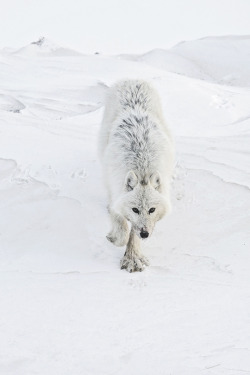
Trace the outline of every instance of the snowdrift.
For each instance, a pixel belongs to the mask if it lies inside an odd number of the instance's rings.
[[[141,56],[85,56],[53,44],[45,39],[15,51],[6,49],[0,53],[0,287],[1,312],[0,316],[1,336],[0,373],[13,375],[34,374],[44,375],[121,374],[230,375],[250,374],[249,316],[250,312],[250,233],[250,148],[250,90],[249,37],[220,37],[182,43],[168,51],[155,50]],[[104,238],[109,229],[105,192],[96,149],[97,136],[102,116],[106,89],[117,80],[127,77],[148,79],[158,89],[166,116],[176,140],[177,161],[172,190],[173,214],[157,224],[153,237],[142,244],[152,266],[142,273],[130,274],[118,268],[124,249],[116,249]]]
[[[68,48],[64,48],[59,46],[50,40],[44,37],[42,37],[38,39],[38,40],[33,42],[28,45],[16,50],[11,52],[15,55],[31,57],[38,56],[79,56],[82,54],[78,52]]]
[[[214,82],[221,84],[235,86],[250,86],[250,36],[226,36],[224,37],[209,37],[193,41],[183,42],[168,50],[156,49],[142,55],[132,56],[126,55],[125,58],[136,60],[167,71],[203,80]]]

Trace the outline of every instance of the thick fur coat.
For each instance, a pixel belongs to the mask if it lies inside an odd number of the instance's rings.
[[[115,246],[126,246],[126,251],[121,263],[121,268],[125,268],[130,272],[143,270],[145,266],[149,264],[147,259],[140,253],[140,240],[151,236],[156,222],[162,218],[165,214],[170,212],[171,207],[170,200],[170,185],[174,162],[174,145],[169,131],[163,117],[159,96],[153,87],[148,82],[137,80],[127,80],[119,82],[109,89],[106,101],[105,110],[99,137],[99,153],[103,166],[104,176],[109,198],[109,211],[113,227],[107,237]]]

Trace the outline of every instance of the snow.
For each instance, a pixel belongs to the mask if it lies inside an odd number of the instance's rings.
[[[46,39],[44,46],[33,44],[16,52],[6,49],[0,53],[0,203],[1,207],[0,226],[0,373],[13,375],[34,374],[80,374],[208,375],[235,375],[250,374],[250,245],[250,175],[249,171],[250,117],[250,78],[249,63],[250,37],[209,38],[180,44],[168,51],[153,51],[141,56],[111,56],[74,54]],[[109,228],[105,193],[96,148],[97,135],[103,111],[103,102],[107,88],[119,78],[146,78],[155,85],[161,96],[165,115],[176,138],[177,163],[172,192],[173,214],[158,223],[152,238],[143,243],[144,252],[152,265],[142,273],[130,274],[118,268],[124,250],[113,246],[105,238]]]
[[[143,55],[128,56],[124,55],[125,58],[132,58],[137,61],[142,61],[158,68],[195,78],[227,85],[242,86],[250,86],[250,53],[249,48],[250,40],[250,36],[224,36],[220,37],[209,37],[193,41],[186,42],[182,42],[169,50],[157,49],[151,51]]]
[[[57,45],[53,42],[44,37],[40,37],[37,41],[33,42],[26,46],[14,51],[11,53],[16,54],[29,57],[36,56],[77,56],[82,54],[78,52],[68,48],[63,48]]]

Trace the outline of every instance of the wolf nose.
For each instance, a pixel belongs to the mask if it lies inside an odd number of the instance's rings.
[[[140,233],[141,238],[147,238],[149,235],[150,234],[146,231],[142,230]]]

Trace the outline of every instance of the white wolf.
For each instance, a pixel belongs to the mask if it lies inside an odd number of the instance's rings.
[[[130,272],[143,270],[150,263],[140,252],[140,239],[146,238],[152,234],[156,221],[160,220],[171,209],[170,200],[170,184],[174,161],[174,147],[172,139],[163,117],[159,98],[157,93],[149,83],[139,80],[126,80],[117,83],[109,89],[107,97],[104,115],[99,137],[99,153],[104,169],[104,175],[109,197],[109,211],[112,223],[112,229],[106,238],[117,246],[127,245],[125,253],[120,266]]]

